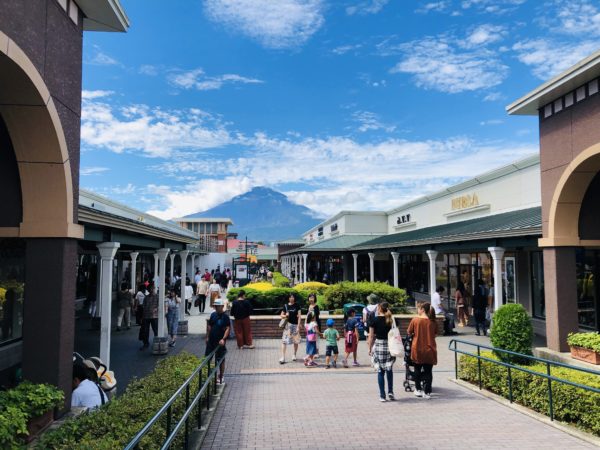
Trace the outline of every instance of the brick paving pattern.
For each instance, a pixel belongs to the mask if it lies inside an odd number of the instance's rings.
[[[397,402],[379,403],[376,375],[369,366],[346,369],[305,368],[302,363],[304,342],[299,346],[299,362],[292,363],[288,347],[287,364],[279,366],[279,340],[256,340],[256,350],[237,350],[232,342],[229,346],[226,389],[203,443],[203,449],[300,449],[312,448],[337,449],[387,448],[402,449],[561,449],[589,449],[597,447],[450,382],[454,369],[454,355],[447,350],[449,338],[440,337],[438,343],[440,364],[434,370],[434,392],[431,400],[417,398],[411,393],[405,393],[402,384],[404,376],[402,363],[395,364],[394,385]],[[360,342],[359,361],[367,364],[366,345]],[[470,335],[469,340],[487,344],[487,338]],[[473,331],[467,327],[462,338]]]

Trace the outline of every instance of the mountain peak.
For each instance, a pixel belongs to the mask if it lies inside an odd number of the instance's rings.
[[[321,220],[314,218],[318,215],[308,208],[291,202],[286,195],[267,187],[259,186],[252,189],[208,210],[186,216],[188,218],[217,217],[226,217],[231,218],[234,224],[229,230],[241,237],[247,237],[254,240],[271,241],[300,237],[302,233],[316,225]]]

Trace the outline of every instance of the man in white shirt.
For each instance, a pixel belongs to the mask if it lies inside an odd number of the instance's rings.
[[[73,389],[71,400],[71,407],[82,407],[92,409],[99,407],[108,401],[107,396],[97,384],[89,380],[87,371],[88,369],[79,364],[75,364],[73,367]]]
[[[202,276],[200,273],[199,269],[197,269],[194,278],[194,282],[197,286],[200,283]]]
[[[186,283],[184,291],[185,305],[185,314],[190,315],[190,309],[192,305],[192,299],[194,295],[194,291],[190,283],[190,279],[186,279]]]
[[[432,294],[431,299],[431,304],[435,311],[436,315],[443,315],[445,319],[444,322],[444,335],[453,335],[458,334],[453,331],[454,323],[453,314],[447,312],[442,303],[441,295],[445,290],[443,286],[438,286],[435,293]]]

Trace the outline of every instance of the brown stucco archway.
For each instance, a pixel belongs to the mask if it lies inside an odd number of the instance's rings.
[[[3,119],[11,139],[18,166],[21,185],[22,203],[22,221],[18,227],[0,227],[0,237],[41,238],[83,238],[83,227],[76,223],[76,199],[74,199],[69,155],[62,126],[53,100],[47,87],[37,69],[22,49],[4,33],[0,32],[0,115]]]
[[[587,148],[574,158],[564,171],[555,188],[550,207],[548,227],[548,232],[538,243],[543,247],[567,247],[590,246],[600,246],[600,240],[581,239],[579,231],[579,222],[582,202],[594,177],[600,172],[600,142]]]

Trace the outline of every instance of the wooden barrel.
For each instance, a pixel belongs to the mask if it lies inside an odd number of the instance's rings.
[[[165,337],[154,337],[153,339],[152,350],[152,354],[155,355],[163,355],[168,353],[168,339]]]

